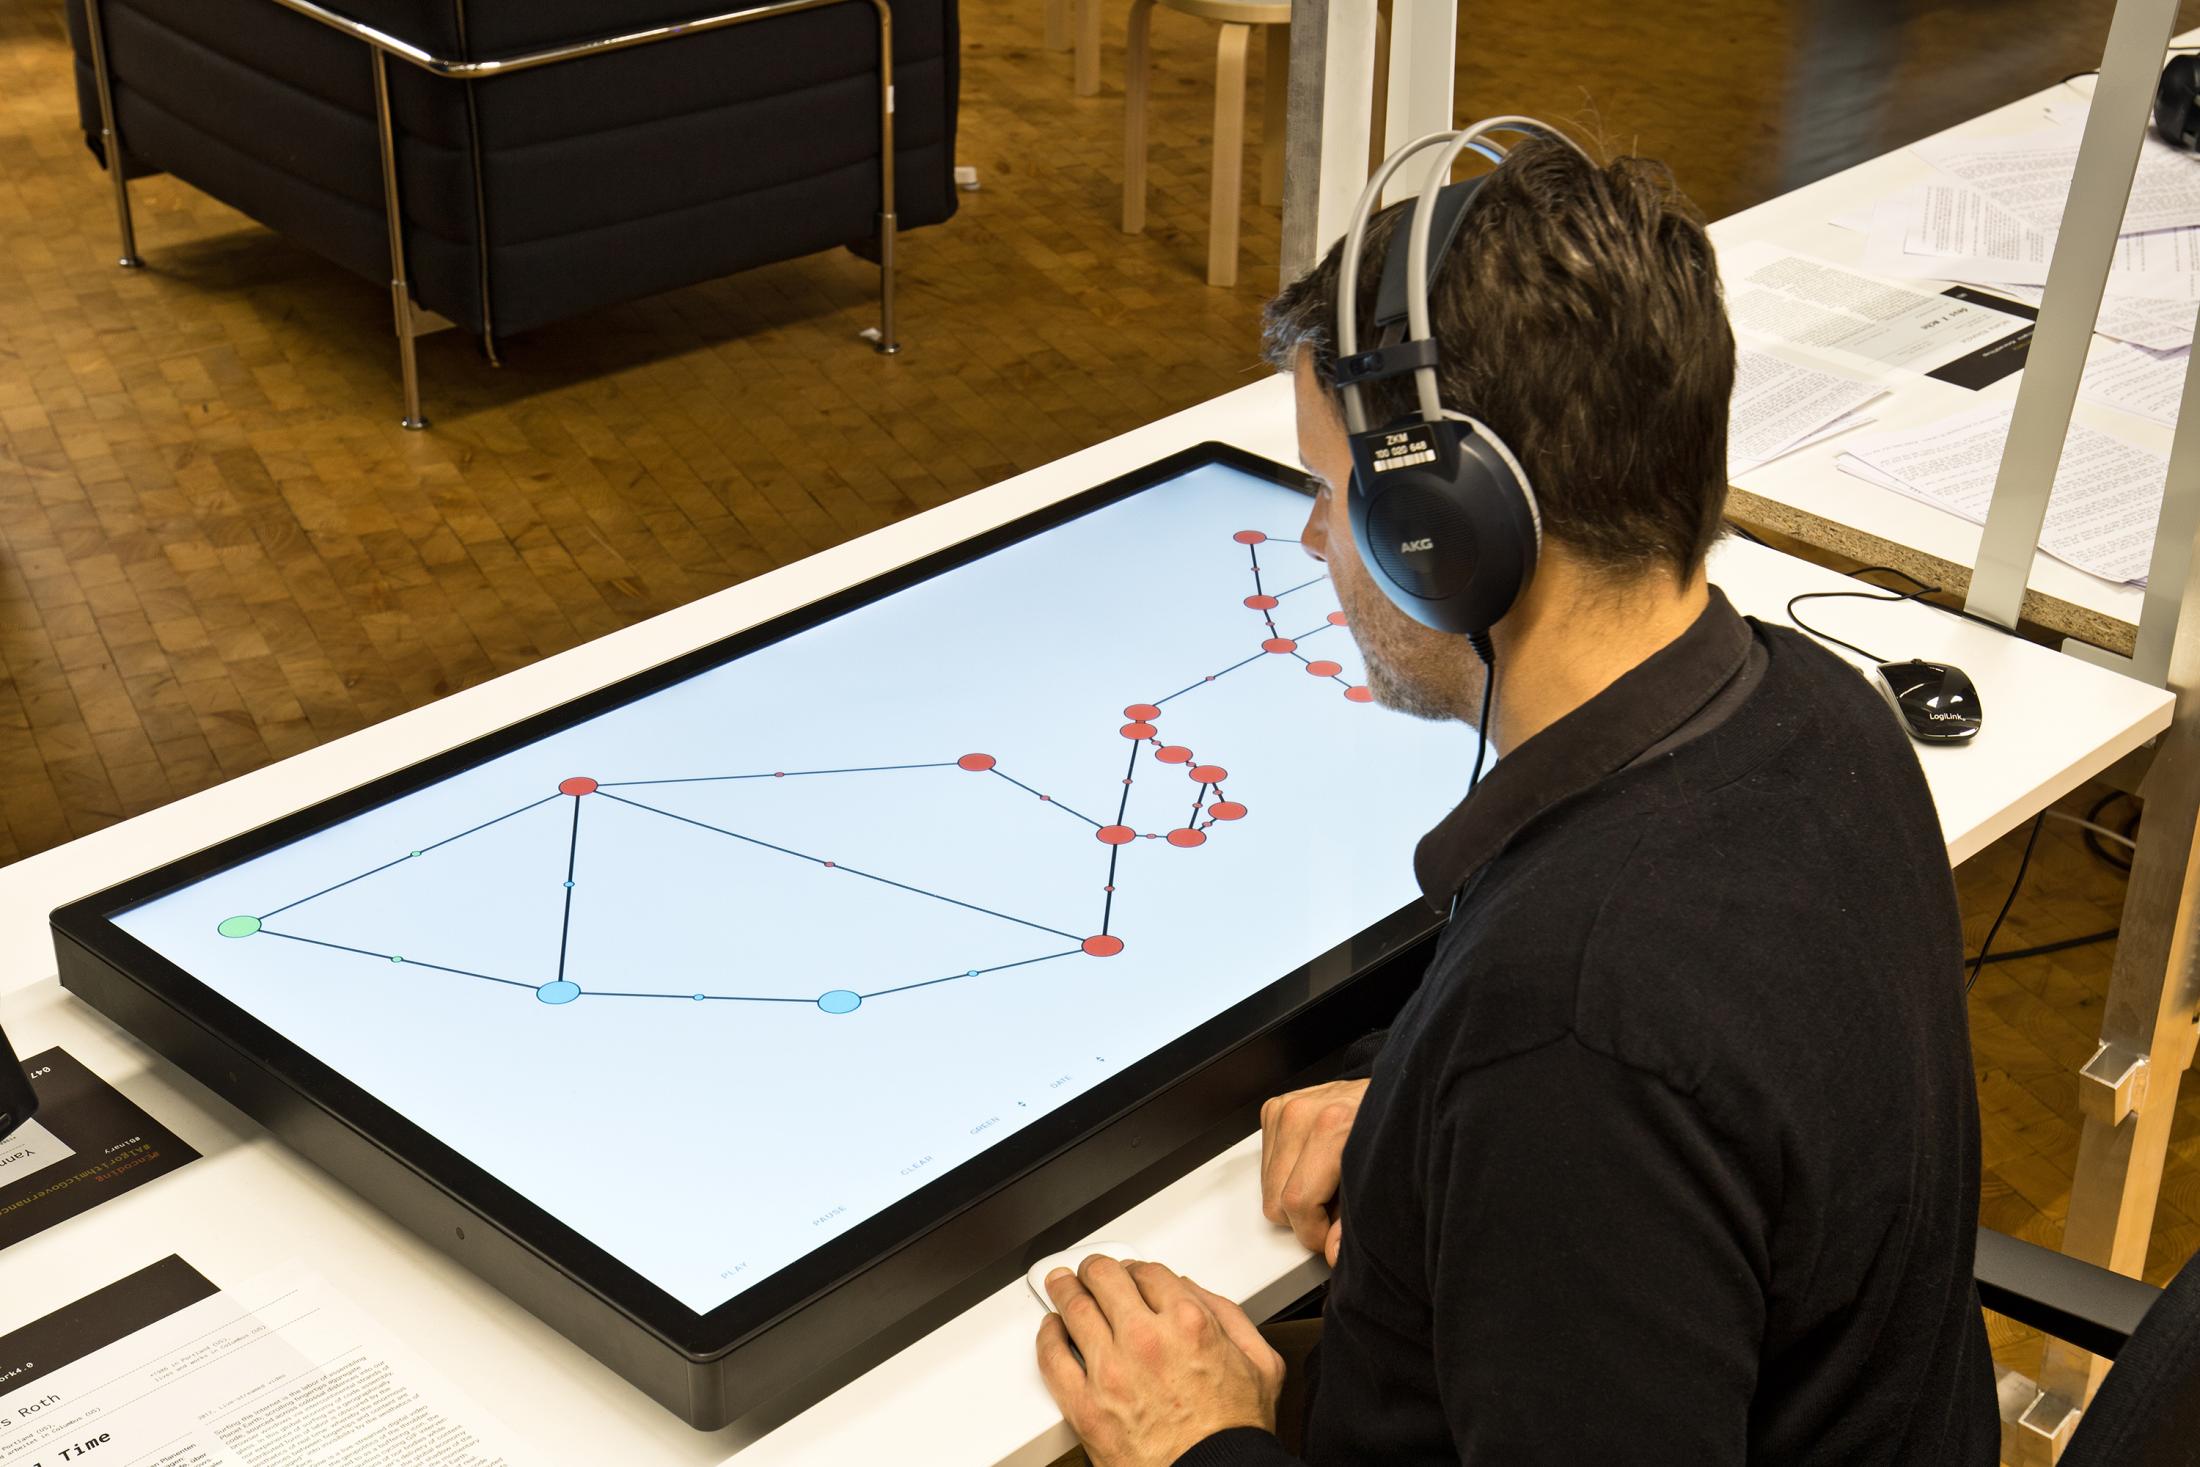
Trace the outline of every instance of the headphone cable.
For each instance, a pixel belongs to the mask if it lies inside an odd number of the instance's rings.
[[[1495,702],[1495,692],[1498,675],[1494,660],[1485,660],[1485,683],[1477,732],[1480,740],[1467,795],[1472,795],[1482,777],[1491,739],[1490,721]]]

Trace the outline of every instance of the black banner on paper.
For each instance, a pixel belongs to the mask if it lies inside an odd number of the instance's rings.
[[[0,1395],[10,1394],[219,1292],[218,1288],[178,1256],[172,1255],[0,1338]]]
[[[2035,328],[2030,323],[1926,374],[1932,378],[1976,391],[2024,369]],[[1946,297],[1980,305],[2029,323],[2037,320],[2037,310],[2032,306],[1962,286],[1952,286],[1941,293]]]
[[[22,1061],[40,1105],[35,1118],[0,1143],[0,1249],[12,1245],[197,1159],[198,1153],[58,1046]]]

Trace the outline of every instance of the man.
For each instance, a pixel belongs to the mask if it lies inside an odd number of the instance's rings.
[[[1636,159],[1600,167],[1547,142],[1524,144],[1483,185],[1443,266],[1432,310],[1446,407],[1477,415],[1512,447],[1539,496],[1545,543],[1532,585],[1493,631],[1499,695],[1489,735],[1504,760],[1418,847],[1415,870],[1428,901],[1454,913],[1424,980],[1360,1077],[1269,1101],[1263,1116],[1263,1209],[1335,1264],[1305,1420],[1276,1420],[1283,1362],[1240,1310],[1157,1264],[1098,1259],[1055,1275],[1037,1354],[1046,1381],[1098,1467],[1290,1463],[1278,1426],[1312,1464],[1992,1464],[1997,1432],[1989,1355],[1971,1276],[1979,1140],[1952,885],[1929,793],[1902,731],[1855,671],[1798,635],[1743,620],[1704,576],[1723,505],[1733,349],[1708,238],[1662,170]],[[1388,602],[1356,555],[1345,509],[1351,462],[1333,391],[1337,251],[1269,307],[1269,349],[1294,376],[1301,455],[1322,486],[1303,541],[1327,565],[1381,701],[1426,718],[1477,718],[1485,673],[1464,639],[1427,630]],[[1368,318],[1395,214],[1377,220],[1357,286]],[[1405,383],[1370,388],[1372,423],[1408,412]]]

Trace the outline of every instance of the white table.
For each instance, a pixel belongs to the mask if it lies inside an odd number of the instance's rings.
[[[1968,587],[1981,529],[1951,513],[1844,474],[1834,463],[1851,435],[1843,435],[1740,475],[1729,513],[1747,525],[1775,530],[1858,560],[1896,565],[1961,593]],[[1709,231],[1722,252],[1758,240],[1864,272],[1864,234],[1831,223],[1916,184],[1944,177],[1914,152],[1901,148],[1716,222]],[[2101,579],[2043,554],[2035,561],[2024,616],[2043,626],[2125,654],[2130,652],[2142,591]],[[2014,401],[2021,372],[1978,392],[1929,379],[1908,382],[1867,410],[1878,419],[1869,431],[1907,429],[1984,402]],[[2050,126],[2044,108],[2053,101],[2082,105],[2089,94],[2090,78],[2051,87],[1935,135],[1976,139],[2017,135]],[[2080,399],[2072,422],[2094,426],[2167,457],[2172,430],[2148,419]],[[1956,282],[1905,281],[1919,290],[1934,291]]]
[[[253,1124],[57,987],[46,920],[50,908],[904,563],[1202,440],[1219,439],[1289,463],[1295,456],[1290,388],[1280,377],[1249,387],[803,561],[0,871],[0,1018],[25,1054],[61,1043],[205,1153],[205,1159],[8,1251],[0,1330],[25,1322],[172,1251],[226,1285],[290,1260],[314,1266],[532,1444],[537,1463],[717,1463],[739,1448],[742,1467],[855,1463],[1040,1464],[1071,1444],[1030,1362],[1038,1310],[1018,1281],[808,1411],[758,1438],[755,1426],[697,1434],[559,1336],[274,1142]],[[2164,729],[2171,714],[2168,694],[1920,606],[1821,601],[1816,611],[1829,631],[1966,667],[1980,686],[1988,724],[1972,746],[1920,750],[1954,860],[1962,859]],[[1314,1285],[1322,1268],[1257,1212],[1257,1138],[1250,1138],[1102,1230],[1267,1313]],[[1754,545],[1731,541],[1714,555],[1714,576],[1743,611],[1771,620],[1796,591],[1854,586],[1842,576]]]

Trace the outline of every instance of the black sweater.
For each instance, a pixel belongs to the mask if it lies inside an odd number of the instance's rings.
[[[1417,865],[1430,900],[1459,903],[1427,977],[1382,1046],[1343,1160],[1343,1251],[1332,1285],[1307,1436],[1309,1463],[1553,1467],[1995,1463],[1997,1426],[1990,1358],[1972,1278],[1980,1151],[1952,882],[1931,798],[1904,733],[1855,671],[1797,635],[1742,620],[1715,591],[1711,609],[1673,644],[1515,752],[1422,844]],[[1219,1433],[1180,1459],[1180,1467],[1291,1463],[1274,1437],[1244,1430]]]

